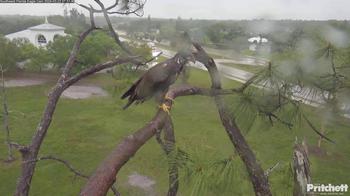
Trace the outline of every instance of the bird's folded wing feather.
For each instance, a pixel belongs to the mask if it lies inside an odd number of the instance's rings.
[[[169,76],[169,67],[166,65],[170,62],[166,61],[165,62],[158,64],[150,69],[149,70],[145,75],[145,79],[149,81],[150,81],[150,83],[154,84],[163,82],[167,80]]]

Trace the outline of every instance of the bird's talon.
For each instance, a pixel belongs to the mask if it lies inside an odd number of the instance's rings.
[[[170,115],[170,106],[167,106],[167,105],[163,103],[163,104],[158,107],[160,108],[169,115]]]
[[[170,101],[174,102],[174,99],[170,97],[166,94],[164,98],[166,100],[172,100]]]

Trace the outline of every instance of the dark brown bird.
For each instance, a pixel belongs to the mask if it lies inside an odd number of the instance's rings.
[[[163,98],[167,99],[165,94],[168,90],[170,85],[172,85],[176,80],[186,63],[190,60],[194,62],[195,61],[194,57],[191,52],[178,52],[174,57],[167,60],[156,65],[148,70],[121,96],[121,99],[124,99],[128,97],[128,103],[122,108],[124,109],[128,108],[131,104],[135,102],[137,104],[142,103],[147,100],[154,96],[161,96],[160,102]],[[167,112],[170,112],[165,108],[162,104],[162,109]]]

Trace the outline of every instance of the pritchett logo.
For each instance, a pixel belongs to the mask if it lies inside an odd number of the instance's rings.
[[[329,185],[321,184],[307,184],[307,193],[317,194],[324,195],[344,195],[344,193],[348,192],[348,185],[346,184],[337,185],[327,184]]]

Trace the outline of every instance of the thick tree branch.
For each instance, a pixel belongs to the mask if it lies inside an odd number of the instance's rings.
[[[119,58],[113,59],[115,60],[104,62],[106,63],[97,64],[93,66],[87,68],[81,71],[75,75],[71,77],[66,81],[64,83],[65,88],[67,88],[81,79],[91,75],[95,73],[105,69],[111,67],[125,63],[129,63],[138,64],[140,63],[137,56],[133,57],[131,57]]]
[[[236,123],[234,118],[231,117],[231,112],[227,108],[224,101],[221,96],[215,96],[215,100],[220,116],[223,125],[231,141],[240,157],[244,163],[248,172],[249,176],[254,188],[255,194],[258,196],[272,196],[269,186],[268,180],[262,168],[257,161],[253,152],[249,146]],[[218,72],[217,67],[213,59],[209,57],[202,47],[198,43],[193,43],[193,44],[197,50],[196,55],[196,60],[204,64],[208,70],[212,81],[212,89],[221,89],[221,84],[220,77]]]
[[[159,110],[154,118],[146,125],[131,135],[123,139],[111,153],[107,157],[100,165],[95,172],[89,179],[87,183],[79,195],[90,196],[104,196],[112,185],[115,180],[117,174],[124,164],[132,157],[133,157],[137,150],[155,134],[157,130],[161,129],[163,127],[167,114],[160,110]]]
[[[82,78],[92,74],[93,73],[104,68],[104,66],[112,66],[120,61],[103,63],[83,71],[72,77],[70,77],[70,73],[73,66],[75,65],[78,53],[79,53],[81,45],[86,38],[93,30],[97,29],[95,26],[94,20],[95,19],[91,18],[91,27],[85,31],[81,33],[74,45],[69,57],[64,67],[61,75],[58,80],[56,84],[50,92],[48,96],[48,101],[41,118],[36,131],[29,146],[21,149],[22,157],[23,161],[22,166],[21,173],[18,179],[17,186],[15,194],[17,196],[27,196],[29,193],[32,177],[33,177],[36,165],[36,162],[28,162],[28,160],[36,160],[42,143],[50,126],[56,107],[58,101],[63,91],[69,86],[73,84]],[[93,17],[93,12],[90,6],[90,17]],[[134,59],[128,59],[131,61]],[[123,63],[123,61],[119,63]]]
[[[90,27],[90,28],[80,34],[77,41],[75,43],[71,52],[68,60],[65,66],[64,67],[62,74],[58,82],[62,82],[67,79],[67,78],[69,75],[69,73],[74,65],[82,43],[89,34],[97,28],[93,26]]]
[[[179,185],[178,178],[178,169],[176,161],[172,160],[171,153],[174,152],[175,148],[175,138],[174,129],[171,117],[169,115],[165,122],[163,129],[164,137],[164,142],[161,138],[160,135],[156,134],[156,138],[158,142],[168,157],[168,167],[169,183],[169,187],[168,191],[167,196],[176,196],[178,189]]]
[[[152,120],[142,128],[135,132],[131,135],[123,139],[98,167],[93,175],[89,179],[87,183],[79,195],[90,196],[88,195],[97,196],[102,196],[106,194],[110,186],[114,183],[116,176],[125,163],[126,164],[129,159],[133,157],[136,152],[152,137],[158,132],[156,131],[163,129],[167,119],[169,118],[167,113],[162,110],[158,110],[158,111]],[[180,96],[196,95],[211,96],[215,95],[221,92],[221,90],[212,89],[207,89],[199,88],[191,86],[179,86],[170,89],[167,94],[170,98],[175,99]],[[167,100],[163,103],[172,108],[172,101]]]
[[[164,127],[168,115],[161,110],[159,110],[155,116],[147,125],[128,137],[124,138],[99,166],[92,177],[90,177],[88,182],[81,192],[81,195],[105,195],[115,180],[116,176],[121,168],[137,151],[145,143],[161,129]],[[234,125],[228,113],[222,113],[227,112],[222,105],[223,103],[219,102],[218,106],[222,117],[223,123],[230,135],[230,139],[233,140],[238,152],[244,157],[244,162],[248,164],[249,169],[248,173],[252,176],[253,180],[254,188],[263,193],[262,195],[270,195],[266,176],[261,168],[257,163],[254,155],[250,150],[243,137],[240,133],[236,133],[238,130],[236,125]],[[187,86],[178,86],[170,89],[167,94],[170,98],[174,99],[179,96],[198,95],[211,96],[215,96],[218,102],[222,100],[216,95],[225,95],[240,92],[240,89],[223,90],[219,88],[205,89],[185,85]],[[260,177],[267,182],[267,193],[262,191],[266,191],[266,187],[260,188],[264,185],[264,181],[260,183]],[[171,108],[172,102],[168,100],[164,103]],[[239,139],[236,141],[234,137],[236,134]],[[218,85],[215,81],[212,86],[216,86]],[[214,82],[216,77],[211,77]],[[240,142],[244,143],[243,148]]]

